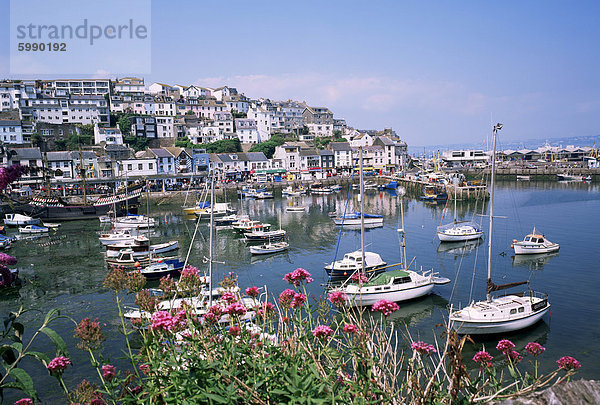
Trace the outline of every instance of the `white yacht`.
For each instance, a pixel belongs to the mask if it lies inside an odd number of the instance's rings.
[[[339,277],[349,277],[356,272],[361,272],[363,268],[362,258],[363,256],[361,249],[356,251],[345,254],[343,258],[325,266],[325,270],[329,276],[334,278]],[[371,273],[375,272],[388,264],[380,258],[382,257],[377,253],[365,251],[364,254],[365,262],[364,269],[366,273]]]

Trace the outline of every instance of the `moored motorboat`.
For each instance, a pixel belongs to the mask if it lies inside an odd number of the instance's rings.
[[[363,257],[361,249],[357,251],[346,253],[343,258],[327,265],[324,267],[328,275],[332,278],[345,278],[349,277],[356,272],[361,272],[363,268],[362,260]],[[377,253],[365,251],[364,254],[365,262],[364,269],[365,273],[370,274],[381,272],[387,263],[381,259],[381,256]]]
[[[477,224],[471,221],[454,221],[454,222],[437,228],[437,235],[441,242],[453,242],[473,240],[481,238],[484,233],[482,228]]]
[[[361,225],[361,212],[355,212],[343,215],[339,215],[333,218],[334,223],[337,225]],[[364,225],[369,227],[378,226],[383,226],[383,222],[384,220],[382,215],[372,214],[366,214],[362,214],[364,221]]]
[[[306,207],[304,206],[287,206],[286,209],[287,212],[304,212],[306,211]]]
[[[286,234],[286,230],[281,230],[270,231],[256,230],[249,232],[244,233],[245,239],[248,242],[262,241],[266,241],[279,240],[285,238]]]
[[[131,241],[137,236],[137,232],[134,232],[128,229],[114,229],[113,232],[101,234],[99,238],[100,242],[104,245],[107,245]]]
[[[251,254],[256,255],[261,255],[275,253],[284,251],[289,248],[289,243],[284,241],[279,241],[281,242],[276,242],[264,244],[259,246],[251,246],[249,249]]]
[[[35,225],[26,225],[26,226],[18,228],[20,233],[29,234],[36,234],[47,233],[49,232],[49,228],[41,226]]]
[[[146,256],[151,254],[153,255],[170,252],[178,249],[178,241],[171,241],[163,243],[151,245],[149,239],[144,236],[137,236],[132,239],[133,240],[107,245],[106,246],[106,253],[107,257],[117,257],[120,251],[125,249],[129,249],[133,250],[135,256]]]
[[[148,217],[144,215],[129,215],[125,217],[119,217],[115,219],[114,224],[114,228],[144,229],[151,228],[156,225],[156,219]]]
[[[551,242],[543,235],[537,232],[535,228],[534,228],[531,234],[526,235],[522,241],[513,240],[511,246],[517,255],[524,254],[539,254],[555,252],[559,250],[559,244]]]
[[[5,214],[4,224],[8,227],[15,227],[29,225],[37,225],[41,222],[39,218],[34,218],[26,215],[15,213],[10,214]]]
[[[148,279],[159,279],[166,276],[177,277],[179,276],[184,267],[185,262],[176,257],[172,259],[161,259],[156,263],[151,264],[145,267],[141,267],[139,271]]]

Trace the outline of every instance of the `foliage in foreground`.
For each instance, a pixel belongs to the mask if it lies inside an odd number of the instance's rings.
[[[406,352],[398,349],[403,339],[386,325],[386,317],[399,308],[397,304],[383,300],[375,304],[371,311],[355,311],[346,307],[346,297],[340,292],[331,292],[326,300],[309,303],[305,287],[313,279],[306,270],[298,269],[284,276],[292,287],[281,292],[276,302],[260,302],[258,287],[245,289],[248,299],[243,301],[235,294],[227,292],[201,318],[185,305],[172,311],[158,310],[158,299],[142,289],[145,281],[140,273],[127,273],[115,267],[106,277],[105,286],[115,291],[130,369],[119,370],[107,361],[100,362],[104,337],[100,323],[86,318],[79,322],[74,332],[79,341],[78,348],[88,352],[92,365],[97,369],[97,377],[89,376],[75,388],[65,386],[61,377],[71,364],[63,340],[47,326],[61,315],[53,310],[28,343],[22,344],[23,325],[18,322],[19,313],[11,315],[2,336],[3,342],[11,338],[14,343],[1,345],[4,369],[0,387],[18,389],[29,397],[16,402],[23,405],[37,400],[32,381],[18,364],[25,355],[38,359],[58,381],[70,403],[102,404],[107,403],[185,404],[210,403],[255,403],[259,404],[300,403],[417,404],[486,402],[511,397],[563,382],[571,377],[581,365],[570,356],[557,360],[558,369],[547,375],[537,375],[537,359],[545,349],[533,341],[520,354],[510,340],[501,340],[495,349],[503,355],[503,360],[496,361],[488,351],[479,351],[472,360],[480,366],[478,372],[469,372],[461,351],[468,339],[445,329],[442,340],[433,344],[408,339]],[[196,268],[184,269],[179,285],[168,278],[161,280],[161,288],[167,297],[183,296],[199,290],[200,275]],[[136,295],[136,302],[146,313],[135,322],[136,331],[131,329],[124,319],[121,298],[123,288]],[[42,332],[56,343],[57,351],[55,359],[31,350],[33,341]],[[130,340],[138,331],[142,342],[140,350],[134,353]],[[234,287],[238,280],[232,275],[220,284],[224,287]],[[252,323],[244,321],[250,312],[256,315]],[[524,356],[531,357],[533,367],[527,367]]]

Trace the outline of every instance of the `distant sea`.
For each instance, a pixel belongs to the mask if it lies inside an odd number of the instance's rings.
[[[513,141],[508,141],[504,140],[499,147],[500,150],[513,149],[535,149],[544,146],[547,142],[550,146],[563,147],[570,145],[582,147],[585,146],[591,146],[600,147],[600,134],[591,136],[578,136],[543,139],[532,139]],[[409,154],[419,156],[429,156],[439,151],[457,150],[466,149],[480,149],[487,150],[488,148],[482,140],[476,143],[448,144],[440,145],[418,146],[407,145]]]

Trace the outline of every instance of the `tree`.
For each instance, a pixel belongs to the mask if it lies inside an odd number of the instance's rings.
[[[41,148],[44,142],[44,140],[42,136],[38,133],[32,133],[31,138],[31,142],[34,147],[38,147]]]
[[[303,128],[301,130],[301,134],[304,135],[308,135],[309,133],[309,128],[305,125],[303,125]]]
[[[131,130],[131,123],[128,117],[124,115],[119,118],[117,122],[120,130],[124,138],[130,136]]]
[[[82,124],[78,124],[77,127],[79,129],[82,136],[93,136],[94,134],[94,125],[92,124],[88,124],[84,125]]]
[[[149,143],[149,139],[145,137],[131,136],[127,137],[124,137],[124,142],[136,151],[145,150],[147,147]]]
[[[194,115],[194,112],[192,110],[188,110],[185,114],[186,115]]]
[[[188,137],[186,135],[185,137],[179,138],[174,141],[174,145],[175,147],[192,148],[192,143]]]
[[[285,143],[285,139],[280,135],[273,135],[268,141],[261,143],[255,145],[250,148],[249,152],[263,152],[268,159],[271,159],[275,151],[275,148]]]

